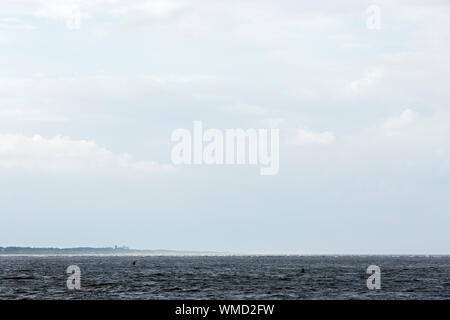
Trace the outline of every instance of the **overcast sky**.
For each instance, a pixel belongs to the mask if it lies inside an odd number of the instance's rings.
[[[0,13],[0,246],[101,246],[126,245],[134,248],[208,250],[254,253],[450,253],[450,1],[255,1],[49,0],[1,0]],[[178,128],[192,129],[194,120],[202,120],[204,128],[280,128],[280,167],[278,175],[260,176],[258,166],[173,166],[170,156],[172,131]],[[380,8],[380,29],[370,29],[367,24],[369,4]]]

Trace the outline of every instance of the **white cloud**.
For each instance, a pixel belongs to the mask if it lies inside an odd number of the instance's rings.
[[[9,38],[5,32],[2,32],[0,29],[0,45],[4,45],[8,44],[10,40],[9,39]]]
[[[328,131],[320,132],[315,132],[305,129],[298,129],[293,144],[300,145],[320,144],[325,145],[331,144],[335,141],[335,137],[333,132]]]
[[[410,109],[406,109],[398,116],[389,118],[382,123],[382,128],[386,130],[387,131],[395,130],[404,128],[411,124],[416,120],[418,119],[418,114]]]
[[[81,173],[85,172],[92,173],[125,174],[140,174],[169,173],[175,170],[171,165],[165,165],[150,161],[137,161],[127,154],[115,154],[108,150],[97,145],[96,141],[86,140],[73,140],[67,137],[58,136],[47,139],[39,135],[29,137],[22,134],[0,134],[0,170],[13,171],[43,172],[64,173]]]
[[[334,160],[334,165],[343,168],[352,168],[352,170],[360,170],[361,174],[370,174],[370,172],[377,172],[384,176],[391,175],[400,176],[404,179],[447,179],[450,169],[450,129],[449,114],[445,112],[434,113],[426,115],[406,108],[397,115],[388,117],[363,129],[358,129],[347,134],[341,135],[339,141],[326,157]]]
[[[13,18],[14,17],[11,17],[7,18],[0,18],[0,29],[7,29],[26,30],[32,30],[37,28],[36,26],[24,23],[21,19]]]
[[[349,83],[347,87],[347,92],[351,94],[353,93],[357,93],[365,90],[378,83],[379,81],[383,76],[384,72],[382,68],[373,68],[369,70],[368,70],[361,79],[356,80]]]
[[[35,24],[37,20],[46,20],[55,21],[59,23],[65,24],[68,29],[80,29],[84,25],[86,20],[95,21],[93,25],[105,18],[118,24],[123,26],[123,22],[130,23],[156,21],[160,22],[165,19],[169,19],[180,10],[182,10],[189,4],[185,1],[173,0],[67,0],[63,1],[57,0],[29,0],[25,2],[10,0],[2,0],[1,7],[2,14],[12,16],[5,19],[10,21],[0,21],[0,29],[7,30],[8,40],[5,35],[0,33],[0,45],[7,45],[18,36],[11,33],[23,30],[31,30],[39,28],[31,24],[17,23],[15,16],[19,16],[29,20],[30,17]],[[105,38],[110,33],[115,31],[111,29],[114,23],[100,23],[101,27],[97,25],[93,31],[92,24],[87,28],[88,32],[93,40],[100,40]]]
[[[336,45],[342,48],[349,49],[355,49],[368,48],[369,46],[369,42],[365,39],[357,36],[351,33],[343,33],[341,34],[337,34],[330,36],[330,40],[336,43]]]
[[[161,85],[178,84],[185,84],[210,81],[217,79],[211,76],[199,74],[168,74],[166,75],[155,75],[143,76],[144,79]]]
[[[117,16],[136,15],[140,15],[144,14],[155,17],[167,16],[176,10],[185,6],[185,2],[176,0],[84,0],[69,0],[62,3],[58,0],[28,0],[26,4],[16,1],[7,1],[2,4],[6,12],[10,12],[24,14],[29,14],[43,18],[60,20],[68,18],[72,13],[74,9],[80,9],[83,16],[90,17],[98,15],[113,15]]]
[[[429,146],[435,143],[441,143],[446,140],[450,139],[450,126],[445,116],[440,117],[436,115],[425,116],[408,108],[403,111],[400,115],[388,118],[379,126],[378,135],[382,138],[397,141],[403,141],[412,144],[417,144],[425,142]]]
[[[20,19],[12,17],[7,17],[3,18],[0,18],[0,45],[9,45],[15,41],[16,41],[19,36],[30,31],[37,29],[36,25],[29,24],[24,22]]]
[[[269,128],[280,128],[280,126],[284,123],[285,119],[281,117],[271,117],[269,118],[265,118],[263,119],[259,122],[262,127]]]
[[[40,110],[36,108],[25,110],[27,109],[15,108],[2,108],[0,111],[0,121],[8,121],[6,122],[15,121],[26,121],[49,122],[66,122],[70,120],[67,116],[61,115],[54,113],[50,113],[46,110]]]
[[[80,108],[86,108],[91,112],[99,107],[100,103],[94,104],[79,103],[82,97],[99,102],[103,99],[109,100],[114,99],[134,99],[151,96],[160,88],[166,88],[179,92],[185,88],[195,86],[199,88],[206,83],[217,81],[216,77],[200,74],[172,74],[150,75],[119,76],[113,75],[76,75],[54,76],[37,74],[29,77],[0,76],[0,121],[21,121],[25,120],[48,121],[66,121],[73,118],[74,114],[79,114]]]
[[[225,108],[226,110],[234,114],[240,115],[261,116],[265,116],[269,114],[270,114],[270,110],[264,107],[258,106],[258,105],[242,103],[236,103]]]

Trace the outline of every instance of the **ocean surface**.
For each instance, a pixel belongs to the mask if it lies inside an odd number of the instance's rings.
[[[450,256],[250,256],[0,256],[0,299],[450,299]],[[381,270],[381,290],[368,290],[366,282],[369,275],[365,271],[369,265],[378,265]],[[66,270],[69,265],[77,265],[81,271],[81,290],[69,290],[66,284],[68,277]]]

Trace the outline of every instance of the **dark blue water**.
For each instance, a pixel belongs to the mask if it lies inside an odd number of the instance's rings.
[[[450,299],[450,256],[415,257],[361,256],[204,256],[171,257],[167,256],[107,256],[65,256],[41,257],[19,256],[0,256],[0,299]],[[81,290],[77,291],[68,290],[66,285],[67,275],[66,270],[69,265],[78,265],[81,270]],[[371,290],[367,288],[366,281],[369,276],[366,272],[367,267],[374,264],[381,268],[381,290]]]

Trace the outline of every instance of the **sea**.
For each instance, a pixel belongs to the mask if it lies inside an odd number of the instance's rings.
[[[420,299],[433,300],[450,299],[450,256],[257,256],[113,256],[10,256],[0,255],[0,299],[35,299],[42,300],[65,299],[88,300],[167,299],[243,299],[247,300],[298,299]],[[368,289],[367,281],[371,274],[367,273],[368,266],[379,266],[379,289]],[[79,280],[79,289],[68,289],[68,278],[73,275],[66,273],[70,266],[77,266],[80,272],[79,278],[69,281],[72,285]]]

